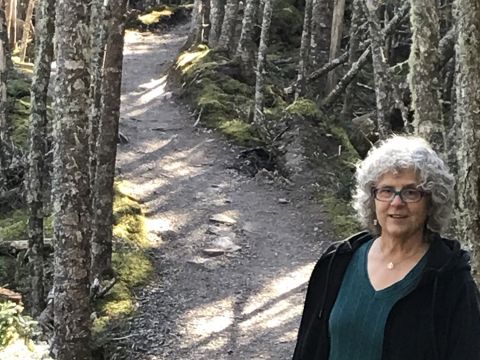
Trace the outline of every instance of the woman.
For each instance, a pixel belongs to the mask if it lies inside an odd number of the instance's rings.
[[[454,179],[443,162],[423,139],[397,136],[387,140],[369,152],[367,158],[357,167],[354,206],[361,221],[370,231],[362,232],[329,247],[314,268],[309,284],[293,360],[480,360],[480,296],[470,272],[469,257],[457,241],[444,239],[439,234],[446,229],[453,202]]]

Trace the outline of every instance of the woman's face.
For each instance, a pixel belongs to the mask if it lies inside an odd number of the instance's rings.
[[[428,201],[424,195],[418,202],[405,202],[397,195],[390,201],[384,201],[374,200],[377,220],[381,228],[381,236],[407,240],[413,237],[418,237],[420,241],[423,237],[424,225],[427,219],[428,207]],[[407,188],[417,189],[418,179],[413,169],[403,169],[396,173],[387,173],[380,177],[376,185],[376,189],[383,188],[390,188],[397,191]]]

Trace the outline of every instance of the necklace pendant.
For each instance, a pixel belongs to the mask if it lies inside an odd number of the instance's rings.
[[[391,270],[395,267],[394,266],[393,262],[389,262],[387,265],[387,269]]]

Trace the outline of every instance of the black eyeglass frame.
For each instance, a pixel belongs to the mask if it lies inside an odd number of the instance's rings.
[[[406,187],[399,190],[398,191],[393,188],[387,187],[381,188],[377,188],[373,187],[372,190],[372,196],[377,200],[383,202],[392,202],[398,194],[402,202],[407,203],[416,203],[420,201],[424,197],[429,193],[425,191],[424,190]],[[417,191],[420,195],[421,196],[417,200],[411,201],[413,200],[406,200],[401,193],[407,190],[412,190]],[[378,198],[377,194],[380,189],[388,189],[392,191],[392,196],[391,198],[387,200],[381,199]]]

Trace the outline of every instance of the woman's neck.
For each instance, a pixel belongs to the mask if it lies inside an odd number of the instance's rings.
[[[390,236],[381,235],[378,241],[379,249],[383,255],[393,254],[409,254],[417,252],[421,249],[428,247],[428,243],[424,239],[423,233],[420,233],[408,238],[398,238]]]

